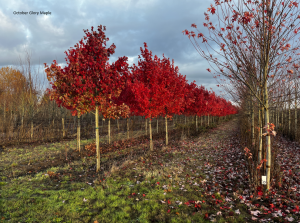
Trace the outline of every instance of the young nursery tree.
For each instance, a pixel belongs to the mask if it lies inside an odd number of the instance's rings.
[[[150,91],[144,83],[136,77],[137,72],[133,72],[128,74],[130,75],[128,77],[127,75],[125,86],[120,95],[117,99],[114,99],[114,102],[119,105],[123,104],[123,103],[129,106],[130,110],[130,116],[143,116],[144,112],[144,109],[147,105],[149,100],[148,97]],[[127,117],[127,137],[129,140],[129,121]]]
[[[194,81],[190,83],[191,84],[185,83],[185,93],[184,98],[185,96],[183,107],[183,114],[186,116],[190,116],[194,114],[195,110],[196,92],[197,84],[196,86],[195,81]]]
[[[151,124],[152,118],[156,118],[158,116],[162,113],[165,106],[166,101],[164,99],[164,95],[166,94],[166,90],[161,87],[165,85],[165,81],[163,78],[163,73],[159,70],[161,69],[160,60],[155,54],[154,59],[152,59],[152,52],[149,53],[146,42],[144,44],[145,50],[142,49],[142,47],[140,48],[144,61],[140,60],[141,56],[139,55],[138,67],[134,63],[132,69],[133,75],[136,79],[138,83],[134,88],[135,98],[139,103],[136,109],[139,115],[145,116],[145,119],[149,118],[150,142],[150,150],[153,150],[152,131]]]
[[[110,89],[111,91],[107,99],[106,103],[101,104],[101,109],[104,119],[108,119],[108,125],[109,143],[110,145],[110,119],[119,119],[120,117],[127,118],[128,118],[130,113],[130,109],[129,106],[124,103],[120,97],[120,94],[125,87],[125,83],[129,75],[128,72],[128,63],[126,62],[128,59],[127,57],[123,57],[121,58],[120,58],[108,68],[106,69],[110,72],[114,72],[111,74],[119,73],[123,75],[121,76],[120,76],[122,84],[119,89],[118,93],[116,94]]]
[[[183,109],[185,91],[187,90],[185,87],[187,82],[186,78],[187,77],[180,74],[178,74],[179,68],[176,66],[174,69],[174,60],[172,60],[172,66],[170,63],[169,59],[166,59],[163,54],[163,59],[161,62],[161,66],[160,66],[162,74],[162,78],[164,79],[163,83],[161,86],[165,93],[162,95],[162,99],[166,102],[165,103],[164,109],[162,115],[165,116],[166,138],[166,145],[168,145],[168,137],[167,118],[172,118],[174,114],[181,114],[184,108]]]
[[[201,56],[214,63],[215,63],[225,77],[232,78],[239,81],[245,85],[264,108],[265,116],[265,124],[268,132],[266,135],[267,167],[266,173],[267,177],[267,189],[270,189],[271,161],[271,143],[270,136],[272,133],[269,121],[269,95],[268,80],[271,76],[275,76],[280,68],[280,63],[283,56],[281,52],[286,51],[285,58],[289,52],[289,56],[286,63],[292,63],[296,61],[295,57],[293,58],[288,41],[295,37],[299,30],[294,23],[300,18],[297,1],[259,0],[238,0],[238,7],[230,0],[221,1],[215,0],[215,6],[225,5],[225,10],[222,9],[223,15],[218,17],[225,20],[220,19],[224,26],[217,30],[215,26],[210,22],[202,24],[206,27],[213,33],[215,37],[209,39],[198,31],[197,37],[202,39],[204,44],[208,39],[213,41],[221,47],[226,63],[221,63],[211,55],[207,56],[197,43],[197,46]],[[260,96],[251,85],[247,76],[258,84],[264,95],[263,101]],[[252,58],[256,58],[258,63],[257,72],[255,72],[254,64],[250,66]],[[214,14],[220,12],[212,4],[208,11]],[[195,39],[196,33],[186,30],[182,32],[189,36],[191,36]],[[244,55],[248,50],[254,56],[249,58]],[[206,21],[209,21],[209,15],[204,12]],[[230,11],[232,12],[231,19],[229,14],[223,14]],[[218,36],[225,42],[219,42]],[[245,69],[248,72],[242,72],[241,68]],[[192,27],[197,28],[196,24],[192,24]],[[298,50],[297,46],[291,50]],[[291,69],[285,71],[292,73]],[[237,9],[233,9],[234,4]],[[223,33],[228,35],[223,37]],[[221,67],[229,71],[224,71]]]
[[[62,106],[72,111],[73,116],[77,115],[78,119],[77,134],[77,147],[80,152],[80,116],[88,111],[88,107],[86,105],[87,97],[82,97],[79,93],[78,88],[83,86],[78,80],[79,75],[77,77],[78,69],[78,63],[76,64],[74,60],[70,60],[69,66],[62,69],[57,64],[55,60],[53,65],[52,63],[50,68],[45,64],[45,72],[47,73],[47,77],[49,81],[53,80],[55,82],[50,82],[52,89],[47,89],[47,93],[51,100],[55,100],[58,106],[58,107]],[[71,53],[69,54],[74,56],[78,56],[78,51],[72,49],[68,51]],[[76,85],[79,85],[78,87]]]
[[[34,73],[32,71],[31,58],[31,53],[30,53],[26,50],[25,49],[26,56],[25,61],[24,63],[20,56],[19,61],[18,69],[26,79],[26,83],[19,87],[20,91],[22,89],[23,93],[20,94],[18,106],[15,108],[21,113],[21,117],[22,127],[24,122],[25,116],[29,116],[29,117],[31,124],[31,129],[30,134],[31,140],[33,137],[33,121],[36,116],[39,112],[40,109],[38,105],[38,99],[42,92],[43,81],[41,81],[38,77],[38,75],[39,71],[38,71]]]
[[[108,62],[109,58],[114,52],[116,46],[113,44],[106,50],[106,43],[109,39],[102,30],[102,24],[98,28],[98,33],[91,28],[92,33],[88,32],[88,30],[84,30],[85,34],[84,40],[88,39],[86,43],[84,43],[82,38],[79,43],[75,45],[76,49],[69,50],[70,54],[65,53],[70,61],[70,65],[67,67],[65,72],[61,72],[59,67],[58,71],[54,73],[58,79],[56,82],[56,88],[60,88],[56,95],[57,102],[67,105],[67,108],[73,109],[73,115],[81,114],[95,110],[96,132],[97,171],[97,173],[100,169],[99,127],[98,123],[99,119],[99,112],[107,113],[107,108],[111,107],[106,105],[111,97],[118,97],[122,89],[124,78],[121,78],[119,72],[111,68]],[[124,60],[119,58],[119,62],[115,63],[124,63]],[[53,66],[56,67],[56,60]],[[104,31],[107,29],[104,25]]]

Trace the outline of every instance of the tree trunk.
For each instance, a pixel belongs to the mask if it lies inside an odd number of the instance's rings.
[[[173,117],[173,129],[175,126],[175,117]]]
[[[296,83],[295,94],[295,131],[294,138],[295,136],[295,141],[297,141],[297,85]]]
[[[52,124],[52,128],[53,140],[55,137],[55,124],[54,126],[55,122],[54,124],[54,117],[53,119]]]
[[[262,120],[263,122],[261,115],[262,117],[262,106],[260,106],[259,111],[259,119],[258,123],[259,127],[259,142],[258,157],[258,162],[259,164],[262,159],[262,127],[263,127],[262,123],[263,125]]]
[[[102,115],[102,135],[103,133],[104,125],[104,121],[105,121],[104,117]]]
[[[4,114],[4,120],[6,120],[6,103],[4,103],[4,111],[3,116]]]
[[[99,121],[98,106],[96,106],[95,117],[96,134],[96,155],[97,153],[96,161],[97,165],[96,166],[96,172],[99,172],[100,170],[100,155],[99,140],[99,123],[98,123]]]
[[[157,124],[156,123],[157,130],[157,134],[158,132],[158,117],[156,118]]]
[[[167,121],[167,115],[165,116],[165,120],[166,134],[166,145],[168,145],[168,134]]]
[[[91,126],[93,126],[93,122],[92,117],[93,117],[91,113],[90,116],[91,114],[90,118],[91,116],[90,120],[91,122]]]
[[[21,133],[23,137],[24,125],[24,109],[23,107],[23,112],[21,122]]]
[[[267,185],[267,189],[268,191],[270,187],[270,183],[271,167],[271,139],[269,135],[267,135],[266,138],[266,148],[267,157],[266,171]],[[269,110],[268,93],[267,84],[266,82],[264,87],[265,105],[265,125],[268,126],[269,120]],[[266,77],[267,69],[267,64],[265,70],[264,68],[265,74]]]
[[[129,139],[129,118],[127,118],[127,139]]]
[[[149,119],[149,124],[150,138],[150,149],[152,152],[154,148],[153,147],[152,133],[151,122],[151,116]]]
[[[209,125],[209,113],[208,115],[208,127]]]
[[[145,126],[146,136],[147,134],[147,119],[145,117]]]
[[[73,120],[73,133],[75,131],[76,123],[76,117],[74,115]],[[49,128],[50,126],[50,116],[49,118]]]
[[[276,107],[275,109],[275,122],[276,128],[278,125],[278,111]]]
[[[288,108],[288,120],[289,120],[288,124],[289,122],[288,127],[288,135],[290,138],[291,134],[291,128],[290,130],[291,122],[291,117],[290,104],[291,106],[290,99],[290,91],[289,93]]]
[[[196,114],[196,130],[198,133],[198,122],[197,118],[198,116]]]
[[[117,118],[117,122],[118,134],[119,132],[119,123]]]
[[[31,119],[31,141],[33,138],[33,121]]]
[[[253,147],[255,143],[254,134],[254,109],[253,102],[252,93],[250,98],[251,106],[251,143]]]
[[[281,110],[281,121],[280,125],[283,129],[283,107]]]
[[[77,147],[80,153],[80,146],[81,148],[80,143],[80,115],[77,115]]]
[[[108,134],[109,138],[108,136],[109,140],[109,145],[111,143],[111,139],[110,128],[110,118],[108,121]]]
[[[63,139],[65,136],[65,131],[64,118],[62,118],[62,123],[63,135]]]

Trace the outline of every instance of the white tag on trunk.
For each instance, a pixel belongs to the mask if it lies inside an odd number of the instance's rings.
[[[262,176],[262,184],[265,185],[266,185],[266,176]]]

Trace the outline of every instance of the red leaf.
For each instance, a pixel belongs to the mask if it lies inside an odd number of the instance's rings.
[[[207,219],[208,219],[208,213],[205,213],[205,214],[204,218]]]

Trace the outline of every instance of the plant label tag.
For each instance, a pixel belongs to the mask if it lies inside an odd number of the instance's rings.
[[[262,184],[265,185],[266,185],[266,176],[262,176]]]

